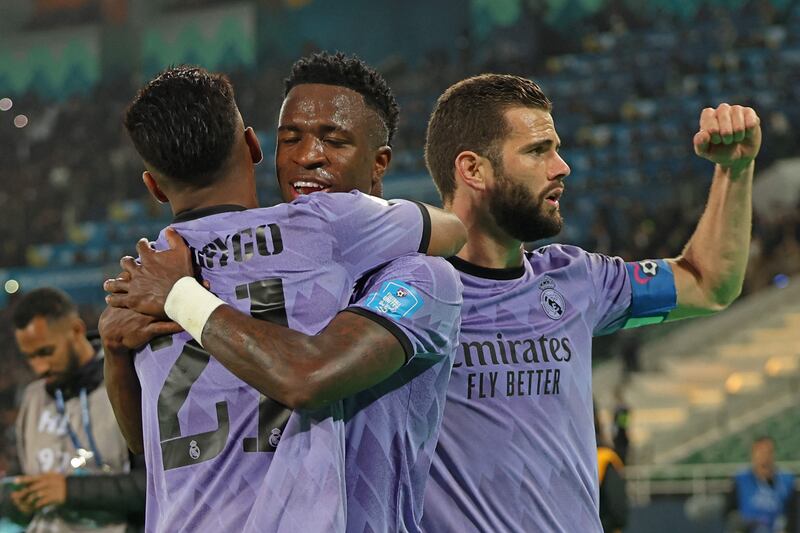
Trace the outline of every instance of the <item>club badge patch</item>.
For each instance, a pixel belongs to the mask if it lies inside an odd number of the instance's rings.
[[[539,284],[539,288],[543,291],[540,296],[540,301],[543,309],[547,316],[554,320],[558,320],[563,317],[565,310],[565,300],[562,294],[556,290],[555,283],[550,277],[546,276]]]
[[[635,263],[633,274],[637,283],[641,284],[645,284],[658,275],[659,266],[657,262],[653,260],[643,260]]]
[[[423,301],[418,292],[412,287],[405,283],[398,280],[391,280],[383,283],[379,291],[370,294],[365,302],[365,306],[370,309],[379,313],[398,319],[411,317],[415,313],[422,307]]]

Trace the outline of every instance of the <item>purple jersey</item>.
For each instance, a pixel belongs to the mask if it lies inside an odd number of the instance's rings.
[[[454,257],[452,262],[460,272],[464,287],[461,335],[448,391],[444,419],[425,499],[424,530],[434,532],[509,532],[530,531],[553,532],[602,532],[598,511],[597,455],[594,431],[591,377],[591,336],[620,328],[633,317],[663,317],[676,303],[671,271],[663,261],[626,265],[621,259],[588,253],[574,246],[550,245],[527,255],[522,267],[506,269],[481,268]],[[629,274],[634,267],[641,274],[642,264],[647,272],[635,282]]]
[[[262,395],[224,368],[185,333],[156,339],[136,355],[135,365],[142,388],[142,415],[148,478],[147,531],[331,531],[345,528],[344,467],[344,426],[341,401],[314,412],[292,411]],[[401,255],[427,247],[427,213],[411,202],[390,203],[358,193],[313,194],[276,207],[246,210],[233,206],[202,209],[177,216],[173,226],[193,249],[194,257],[215,294],[239,310],[308,334],[317,334],[350,300],[354,283],[366,272]],[[155,248],[166,248],[163,232]]]
[[[414,254],[398,259],[367,278],[354,297],[355,302],[348,310],[370,317],[394,332],[405,348],[408,363],[379,385],[344,400],[346,429],[347,532],[419,531],[425,487],[440,427],[460,321],[462,285],[453,267],[444,260]]]

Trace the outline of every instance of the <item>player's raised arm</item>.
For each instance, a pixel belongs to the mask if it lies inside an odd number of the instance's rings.
[[[760,119],[752,108],[723,103],[715,109],[707,108],[702,111],[699,130],[694,137],[694,148],[697,155],[716,164],[707,205],[694,233],[679,257],[669,260],[673,269],[677,296],[677,307],[666,318],[672,320],[719,311],[733,302],[741,292],[750,245],[752,213],[752,185],[755,159],[761,146]]]

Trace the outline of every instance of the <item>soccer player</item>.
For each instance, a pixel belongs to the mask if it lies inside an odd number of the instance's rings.
[[[442,429],[427,489],[423,528],[435,532],[603,531],[598,515],[597,459],[592,415],[591,336],[630,326],[706,314],[726,308],[740,293],[747,260],[751,221],[751,195],[754,161],[762,141],[758,118],[753,109],[725,104],[703,110],[694,143],[695,153],[716,164],[707,206],[691,239],[678,258],[630,263],[557,243],[526,253],[521,244],[556,235],[563,225],[559,205],[570,169],[558,152],[560,143],[551,113],[551,103],[533,81],[509,75],[483,75],[460,81],[441,94],[429,119],[425,159],[447,209],[458,215],[468,228],[468,244],[450,261],[459,270],[464,287],[461,337],[448,393]]]
[[[438,349],[416,354],[405,364],[403,359],[386,360],[387,380],[344,399],[346,434],[347,531],[418,531],[426,482],[440,424],[455,343],[452,334],[458,295],[440,281],[454,275],[450,266],[443,260],[412,254],[396,260],[360,280],[349,310],[364,309],[388,320],[387,327],[416,330],[418,335],[427,336]],[[286,92],[279,119],[276,159],[277,176],[283,197],[287,202],[314,191],[332,192],[358,190],[376,195],[382,191],[382,177],[391,160],[391,142],[397,127],[398,108],[395,99],[382,77],[357,58],[340,55],[317,54],[296,62],[286,83]],[[266,356],[248,347],[262,344],[267,340],[240,326],[242,322],[212,315],[209,323],[247,339],[245,345],[219,344],[224,353],[245,348],[235,358],[255,361]],[[157,254],[164,268],[172,256]],[[343,371],[343,376],[355,376],[357,366]],[[176,279],[182,272],[179,267],[165,277]],[[436,300],[418,291],[428,286]],[[272,395],[267,381],[261,392]],[[328,353],[330,360],[337,360],[342,354]]]
[[[341,55],[317,54],[296,62],[288,79],[279,121],[276,161],[277,175],[284,200],[289,201],[297,196],[298,183],[322,186],[330,192],[357,190],[376,195],[381,195],[383,174],[390,162],[392,139],[397,128],[398,108],[391,90],[381,76],[358,58]],[[345,399],[348,531],[419,531],[424,491],[439,430],[453,355],[453,351],[414,358],[379,385]],[[376,302],[384,286],[394,280],[408,286],[433,283],[437,260],[416,254],[397,260],[364,279],[353,298],[356,303]],[[401,326],[408,321],[432,336],[441,335],[449,320],[445,310],[426,316],[407,314],[397,323]],[[349,154],[330,144],[331,140],[345,141],[353,147]],[[369,109],[378,110],[377,117]],[[397,320],[398,312],[390,317]]]
[[[358,193],[304,196],[293,203],[257,210],[253,166],[262,156],[252,129],[244,127],[226,78],[183,66],[164,72],[141,91],[126,113],[125,125],[147,168],[143,179],[154,197],[169,202],[176,217],[173,228],[162,233],[154,248],[174,250],[158,253],[139,241],[140,267],[129,257],[121,262],[131,281],[122,276],[114,283],[132,288],[144,280],[148,289],[141,308],[159,318],[172,317],[187,331],[154,340],[132,358],[128,348],[151,337],[152,322],[126,311],[104,313],[100,329],[113,361],[106,366],[112,402],[133,447],[143,445],[148,465],[147,527],[158,530],[242,531],[342,531],[345,515],[343,398],[377,384],[408,359],[449,352],[456,340],[461,287],[451,267],[440,259],[431,266],[433,285],[423,284],[387,288],[373,299],[348,306],[355,281],[388,261],[426,248],[427,240],[444,242],[441,229],[458,234],[456,217],[429,211],[411,202],[387,202]],[[158,262],[165,257],[177,257],[189,275],[195,263],[218,297],[207,291],[190,276],[168,279]],[[431,313],[443,321],[440,335],[429,335],[414,325],[432,320]],[[414,313],[415,324],[387,319],[395,312]],[[461,243],[456,239],[438,252],[454,252]]]

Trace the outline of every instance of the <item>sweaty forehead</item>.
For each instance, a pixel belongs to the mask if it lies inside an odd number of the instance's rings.
[[[279,126],[285,126],[290,125],[299,127],[321,125],[331,125],[341,129],[352,130],[365,127],[370,117],[370,111],[366,105],[363,96],[351,89],[338,86],[322,84],[302,84],[294,87],[290,90],[282,105],[279,122]]]
[[[552,116],[548,111],[540,109],[525,107],[514,107],[505,111],[504,116],[509,128],[509,132],[508,139],[520,142],[532,142],[550,140],[556,143],[560,142],[555,128]]]

